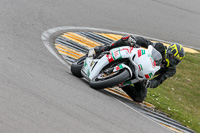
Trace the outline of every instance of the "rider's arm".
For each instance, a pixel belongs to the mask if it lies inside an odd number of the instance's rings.
[[[140,45],[141,47],[148,48],[149,45],[153,45],[154,48],[154,44],[150,41],[140,36],[135,36],[137,37],[134,37],[136,41],[136,44]]]
[[[142,47],[148,48],[149,45],[152,45],[156,50],[160,52],[163,57],[165,54],[165,46],[161,43],[153,43],[150,41],[142,37],[138,36],[135,37],[136,41],[136,44],[140,45]]]
[[[148,48],[149,45],[153,45],[154,46],[152,42],[142,37],[138,36],[132,37],[134,36],[129,35],[129,36],[122,37],[122,38],[115,42],[111,44],[111,49],[114,48],[122,46],[133,46],[133,43],[131,43],[131,41],[135,41],[133,42],[135,43],[141,46],[142,47]]]
[[[122,46],[132,46],[130,42],[131,39],[134,39],[130,37],[133,37],[129,35],[129,36],[122,37],[122,38],[118,40],[113,43],[112,43],[110,47],[112,48],[110,49]]]
[[[131,37],[133,36],[125,36],[127,37],[122,37],[122,38],[116,41],[110,45],[98,46],[97,46],[94,48],[96,53],[99,53],[105,51],[109,51],[111,49],[122,46],[133,46],[132,43],[133,45],[132,41],[136,41]]]
[[[163,57],[165,54],[165,46],[161,43],[153,43],[150,41],[142,37],[138,36],[132,37],[134,36],[128,35],[130,36],[123,37],[117,41],[113,43],[109,46],[107,46],[106,45],[105,50],[110,50],[110,49],[122,46],[134,46],[136,44],[142,47],[148,48],[149,45],[152,45],[156,50],[160,52]]]
[[[168,68],[168,69],[165,73],[161,73],[160,75],[155,78],[151,80],[150,79],[150,84],[149,88],[155,88],[159,86],[161,84],[168,78],[173,76],[176,72],[176,67],[172,67],[174,68]]]

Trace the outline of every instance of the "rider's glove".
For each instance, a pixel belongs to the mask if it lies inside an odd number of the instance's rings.
[[[130,36],[128,39],[129,44],[130,43],[132,47],[138,48],[139,46],[140,45],[136,44],[136,38],[131,35]]]
[[[94,49],[97,54],[101,53],[102,52],[110,50],[110,46],[108,45],[104,46],[96,46]]]
[[[97,46],[94,48],[95,52],[95,53],[99,54],[98,53],[102,52],[102,46]]]

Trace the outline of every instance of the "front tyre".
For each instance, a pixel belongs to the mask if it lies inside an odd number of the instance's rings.
[[[74,62],[72,63],[71,68],[71,73],[77,77],[81,78],[82,77],[83,77],[81,73],[81,70],[84,63],[84,60],[88,57],[86,55],[78,59]]]
[[[102,89],[107,87],[111,87],[121,83],[124,81],[126,81],[131,76],[128,70],[127,69],[123,69],[119,71],[117,71],[117,73],[112,75],[112,74],[109,76],[105,76],[105,79],[104,77],[100,77],[98,76],[103,74],[100,74],[92,79],[90,82],[90,87],[91,87],[97,90]]]

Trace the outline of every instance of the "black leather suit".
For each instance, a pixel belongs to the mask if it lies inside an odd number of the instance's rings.
[[[130,36],[125,36],[127,37],[123,37],[119,40],[115,42],[109,46],[105,46],[101,48],[101,51],[107,51],[113,48],[119,47],[122,46],[130,46],[134,45],[132,44],[128,41],[130,37],[135,38],[133,39],[137,42],[135,43],[139,45],[142,47],[148,48],[149,45],[152,45],[155,49],[161,53],[162,57],[161,69],[155,74],[158,76],[153,79],[151,79],[149,83],[150,83],[148,87],[151,88],[155,88],[161,84],[168,78],[172,76],[176,73],[176,67],[171,66],[167,66],[167,63],[165,59],[165,49],[168,48],[161,43],[153,43],[150,41],[142,37],[138,36],[134,37]],[[134,101],[141,102],[146,98],[147,90],[147,89],[143,83],[144,82],[138,82],[140,83],[135,83],[133,87],[133,85],[122,87],[122,88]]]

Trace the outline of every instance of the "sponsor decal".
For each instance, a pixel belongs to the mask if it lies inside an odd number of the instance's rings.
[[[89,78],[90,75],[90,72],[89,67],[86,61],[85,62],[84,66],[84,70]]]
[[[146,79],[150,78],[148,74],[145,75]]]
[[[130,47],[130,49],[128,48],[123,48],[119,50],[121,51],[125,50],[129,53],[131,53],[131,51],[132,51],[134,47]]]
[[[154,74],[150,73],[145,75],[146,79],[153,77],[153,75]]]
[[[129,49],[127,48],[123,48],[121,49],[120,50],[120,51],[127,50],[129,53]]]
[[[119,55],[119,51],[114,51],[113,53],[115,58],[116,57]]]
[[[121,70],[123,67],[123,65],[121,64],[119,66]]]
[[[111,51],[112,57],[114,60],[119,59],[123,58],[122,57],[120,52],[120,48],[116,48],[112,50]]]
[[[153,63],[153,64],[155,68],[156,64],[155,59]]]
[[[141,55],[141,50],[138,50],[138,57],[142,56]]]
[[[130,54],[131,52],[132,51],[134,47],[130,47]]]
[[[150,60],[152,64],[153,69],[156,65],[156,63],[152,56],[149,54],[148,53],[148,57],[150,57]]]
[[[121,68],[118,66],[116,66],[116,70],[119,70]]]
[[[138,65],[140,71],[144,69],[143,68],[141,64]]]
[[[105,56],[108,58],[109,63],[113,61],[114,61],[114,60],[111,54]]]
[[[118,66],[116,66],[116,70],[122,69],[123,67],[123,65],[121,64]]]
[[[149,58],[151,62],[153,69],[155,66],[154,62],[156,61],[153,61],[153,58]]]
[[[150,78],[153,77],[153,74],[151,73],[149,74]]]
[[[145,54],[145,50],[141,49],[139,50],[138,51],[138,57],[139,57]]]

